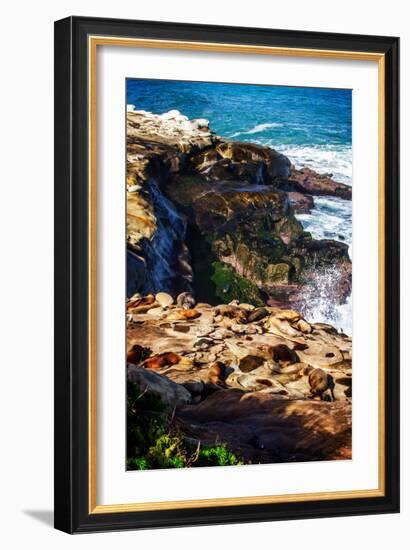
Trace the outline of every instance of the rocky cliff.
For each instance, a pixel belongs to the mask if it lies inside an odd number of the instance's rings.
[[[305,212],[314,207],[314,195],[334,195],[348,200],[352,195],[349,187],[333,181],[329,175],[320,175],[309,169],[296,170],[285,156],[268,147],[224,140],[212,133],[206,119],[189,120],[176,110],[160,115],[131,110],[127,115],[127,234],[128,256],[128,294],[166,291],[174,297],[182,291],[194,291],[196,299],[216,305],[236,298],[258,305],[269,303],[275,305],[291,304],[298,309],[302,297],[314,287],[321,272],[331,269],[334,280],[331,299],[342,302],[351,291],[351,267],[346,244],[335,241],[312,239],[294,215],[298,211]]]

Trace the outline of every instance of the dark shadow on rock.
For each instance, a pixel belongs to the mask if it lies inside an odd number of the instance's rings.
[[[351,458],[351,404],[344,402],[334,402],[314,401],[306,399],[284,399],[278,395],[256,392],[246,392],[236,389],[230,389],[212,394],[197,406],[187,406],[176,413],[182,429],[189,436],[211,445],[222,441],[237,455],[249,463],[302,462],[316,460],[340,460]]]
[[[54,527],[54,511],[52,510],[23,510],[23,513],[28,516],[50,527]]]

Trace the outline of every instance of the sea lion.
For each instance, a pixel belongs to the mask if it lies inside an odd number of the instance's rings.
[[[227,317],[231,319],[235,319],[238,323],[243,324],[247,323],[248,317],[248,312],[233,304],[223,304],[215,307],[215,316]]]
[[[334,390],[335,385],[333,377],[322,369],[318,368],[314,368],[309,372],[308,379],[311,390],[311,396],[313,399],[316,398],[324,399],[327,394],[331,401],[335,401]]]
[[[187,292],[183,292],[178,295],[176,301],[177,305],[182,308],[188,310],[188,309],[192,309],[195,305],[195,300],[191,293]]]
[[[181,312],[183,317],[186,319],[195,319],[201,316],[201,313],[195,309],[186,309]]]
[[[165,367],[178,364],[182,358],[181,356],[172,352],[164,352],[166,353],[157,354],[145,360],[141,365],[142,367],[154,370],[159,370]]]
[[[134,344],[127,353],[127,362],[136,365],[138,364],[149,356],[151,352],[151,350],[138,344]]]
[[[295,363],[299,361],[298,357],[294,350],[290,349],[286,344],[279,344],[272,347],[271,352],[273,360],[277,363],[281,362],[284,363]]]
[[[225,366],[222,362],[218,361],[214,361],[216,362],[212,363],[209,369],[208,375],[208,379],[212,384],[219,385],[224,382],[225,372]]]
[[[194,309],[182,309],[178,310],[174,310],[169,313],[166,317],[166,319],[171,320],[176,320],[181,321],[186,320],[195,319],[201,316],[201,314],[198,310]]]
[[[269,315],[269,311],[265,308],[263,307],[259,307],[248,313],[247,320],[248,323],[259,321]]]

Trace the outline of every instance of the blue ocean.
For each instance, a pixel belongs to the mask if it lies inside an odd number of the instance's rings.
[[[148,111],[159,114],[175,109],[190,118],[205,118],[209,120],[211,129],[219,135],[229,139],[252,142],[271,147],[285,154],[297,168],[307,166],[321,173],[329,173],[337,181],[352,185],[352,90],[196,82],[128,79],[126,85],[127,104],[133,105],[135,109]],[[352,216],[351,201],[330,197],[315,197],[315,209],[309,214],[299,214],[298,218],[307,230],[316,238],[329,238],[352,244]],[[324,281],[324,295],[315,299],[310,316],[319,321],[329,321],[350,333],[351,327],[351,304],[342,305],[330,318],[326,304],[326,284]]]

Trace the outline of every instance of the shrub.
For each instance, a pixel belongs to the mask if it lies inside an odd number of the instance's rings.
[[[200,446],[196,448],[193,444],[186,441],[183,434],[175,425],[172,414],[160,400],[139,391],[135,384],[128,383],[127,400],[127,470],[139,470],[169,468],[178,468],[204,466],[222,466],[244,464],[222,444],[211,446]]]

